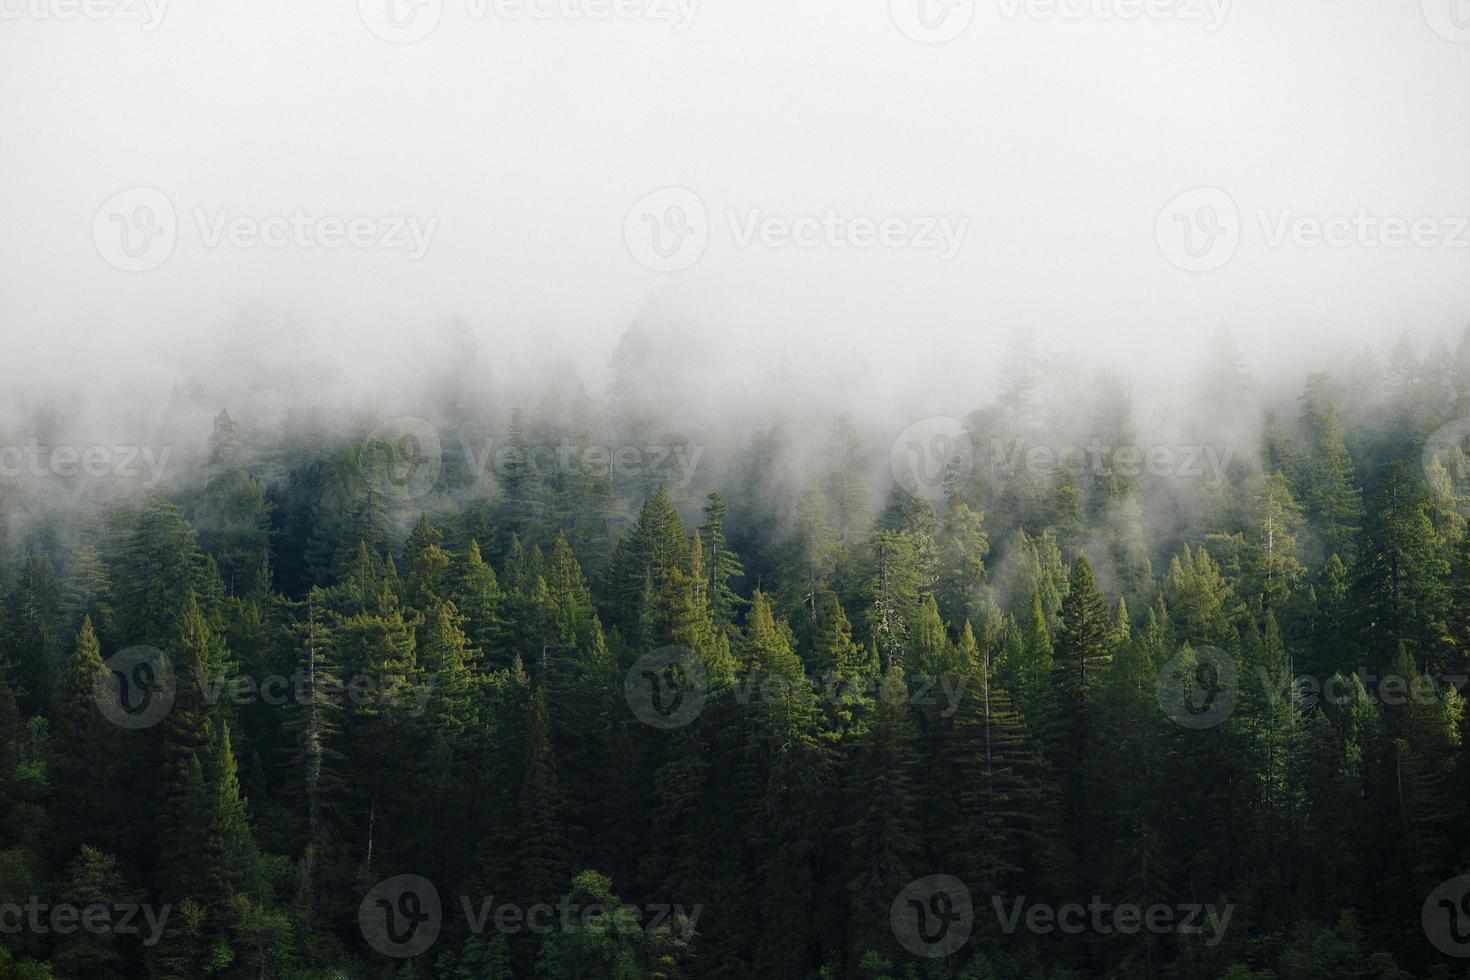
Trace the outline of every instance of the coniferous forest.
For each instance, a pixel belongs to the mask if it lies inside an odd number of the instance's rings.
[[[1018,336],[952,417],[892,417],[835,403],[817,419],[741,405],[742,425],[719,428],[659,404],[639,378],[637,330],[626,337],[607,391],[548,384],[542,397],[513,404],[454,368],[423,389],[410,415],[304,409],[266,418],[231,393],[183,381],[131,451],[86,440],[67,400],[33,404],[6,424],[0,504],[0,978],[161,978],[809,978],[1389,980],[1470,977],[1470,754],[1464,698],[1470,658],[1470,346],[1395,344],[1277,385],[1222,332],[1202,355],[1185,400],[1141,409],[1128,371],[1093,367]]]

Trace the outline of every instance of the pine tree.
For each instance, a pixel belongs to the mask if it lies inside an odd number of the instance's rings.
[[[217,681],[224,669],[223,658],[192,592],[176,620],[175,635],[168,650],[173,663],[174,703],[163,724],[162,769],[158,784],[158,833],[159,861],[165,894],[175,899],[192,897],[206,905],[211,893],[205,862],[209,839],[211,802],[204,762],[211,752],[211,738],[219,713],[210,700],[206,685]]]
[[[9,646],[15,651],[21,689],[26,693],[22,703],[37,711],[52,697],[57,685],[61,668],[60,642],[57,632],[57,592],[51,562],[40,552],[32,548],[27,554],[20,580],[9,604],[7,637]]]
[[[525,727],[524,761],[517,804],[518,820],[516,831],[514,888],[529,901],[551,899],[566,873],[563,816],[563,802],[551,740],[548,710],[544,689],[537,688],[532,694]]]
[[[1255,831],[1252,863],[1260,869],[1257,875],[1263,887],[1262,913],[1286,913],[1285,903],[1273,908],[1273,898],[1287,888],[1296,875],[1303,812],[1301,767],[1304,761],[1304,703],[1294,664],[1273,612],[1267,610],[1260,632],[1252,629],[1239,711],[1247,726],[1249,759],[1246,763],[1255,793],[1250,808]]]
[[[850,853],[847,889],[851,897],[849,934],[856,944],[854,953],[879,941],[890,950],[889,905],[915,875],[914,863],[919,854],[916,790],[912,779],[917,763],[915,735],[909,714],[907,686],[901,666],[891,666],[883,677],[871,729],[861,738],[847,771],[846,804],[854,819],[842,829]]]
[[[192,507],[190,522],[197,529],[201,548],[216,560],[227,596],[261,597],[270,586],[270,514],[264,483],[253,478],[244,467],[236,424],[224,410],[216,419],[205,470],[205,486]]]
[[[499,496],[495,510],[496,522],[507,540],[513,534],[525,540],[534,538],[539,532],[539,522],[544,510],[543,491],[543,479],[538,469],[534,448],[526,431],[526,420],[520,409],[512,412],[507,450],[497,469],[496,475],[499,486]]]
[[[1303,461],[1297,475],[1295,489],[1316,531],[1320,554],[1349,554],[1363,514],[1361,492],[1357,486],[1353,461],[1347,450],[1337,408],[1330,399],[1327,375],[1313,374],[1308,377],[1305,391],[1301,398],[1300,426],[1304,445]]]
[[[1395,690],[1390,694],[1380,685],[1380,695],[1385,702],[1384,724],[1393,748],[1393,790],[1399,821],[1399,841],[1407,874],[1408,898],[1426,893],[1455,871],[1446,856],[1451,850],[1451,835],[1459,816],[1450,799],[1449,782],[1460,746],[1465,700],[1449,685],[1441,693],[1432,677],[1419,671],[1411,654],[1401,643],[1393,667]]]
[[[59,683],[58,694],[50,714],[52,729],[51,781],[55,795],[50,819],[56,855],[68,860],[83,843],[114,854],[127,829],[118,825],[114,798],[123,789],[117,778],[121,762],[113,751],[116,733],[99,712],[96,703],[97,684],[110,681],[89,616],[84,619],[72,654]]]
[[[978,620],[983,610],[986,597],[984,591],[987,581],[985,559],[989,552],[989,539],[983,529],[983,514],[975,511],[962,501],[955,501],[948,509],[941,524],[938,540],[937,591],[941,609],[948,621]]]
[[[748,711],[738,786],[749,786],[749,797],[754,805],[745,824],[754,852],[762,856],[755,869],[758,883],[755,902],[761,926],[756,944],[755,968],[762,976],[799,976],[806,961],[817,896],[816,861],[825,825],[825,757],[816,737],[816,704],[801,663],[791,646],[789,630],[775,619],[770,603],[761,592],[753,595],[743,659],[751,678],[760,682],[760,696]]]
[[[1012,658],[1001,668],[1001,685],[1015,689],[1019,708],[1030,725],[1049,742],[1056,737],[1053,730],[1058,714],[1056,663],[1054,647],[1040,591],[1032,592],[1032,602],[1021,638],[1020,655]]]
[[[1362,540],[1354,568],[1351,593],[1363,637],[1381,637],[1379,648],[1364,650],[1374,667],[1386,666],[1397,643],[1405,643],[1410,652],[1437,662],[1447,644],[1448,597],[1444,585],[1449,569],[1428,513],[1428,503],[1417,483],[1410,477],[1404,464],[1395,462],[1386,467],[1373,500],[1372,516]]]
[[[1306,568],[1300,560],[1297,540],[1303,514],[1291,492],[1290,485],[1284,474],[1277,473],[1261,478],[1252,492],[1251,507],[1248,529],[1248,561],[1247,582],[1250,593],[1258,596],[1261,610],[1269,610],[1285,601],[1305,575]]]
[[[876,659],[852,639],[851,625],[836,595],[824,589],[816,599],[817,619],[808,664],[812,674],[819,679],[824,695],[822,707],[826,717],[825,732],[829,740],[838,741],[864,728],[873,707],[872,693],[880,676]]]
[[[1087,854],[1081,842],[1089,835],[1086,828],[1091,809],[1089,772],[1097,746],[1100,719],[1098,700],[1103,674],[1112,656],[1114,626],[1104,598],[1097,589],[1086,556],[1081,554],[1074,564],[1067,594],[1063,600],[1060,627],[1055,640],[1053,686],[1057,714],[1050,733],[1055,740],[1051,747],[1052,757],[1060,772],[1065,774],[1067,810],[1079,854]]]
[[[687,576],[690,565],[690,547],[682,521],[664,489],[661,485],[655,495],[645,502],[634,526],[615,548],[605,576],[604,595],[610,620],[630,635],[635,635],[642,618],[645,596],[658,594],[671,576]]]
[[[1042,791],[1046,773],[1033,738],[1013,705],[1010,694],[995,684],[988,651],[980,651],[969,623],[965,623],[958,646],[962,660],[972,666],[954,715],[960,764],[953,773],[959,788],[957,797],[963,817],[956,821],[964,880],[980,893],[1005,894],[1023,882],[1022,873],[1043,859],[1047,804]]]
[[[744,576],[744,570],[739,558],[728,545],[723,527],[729,510],[719,492],[710,492],[704,509],[705,521],[699,526],[699,538],[703,546],[710,610],[716,625],[722,628],[731,625],[735,613],[745,602],[733,589],[731,582]]]
[[[257,891],[257,853],[245,801],[240,794],[237,764],[234,755],[228,722],[218,719],[211,722],[212,734],[209,761],[206,770],[209,800],[205,826],[207,833],[200,866],[195,869],[202,886],[198,897],[208,899],[212,913],[219,915],[235,895]]]
[[[823,489],[830,511],[832,522],[842,543],[850,545],[866,532],[869,519],[868,493],[863,476],[864,467],[862,446],[850,415],[843,414],[834,421],[826,447],[827,466]]]
[[[331,657],[331,644],[322,618],[320,591],[313,589],[306,599],[306,622],[297,624],[298,668],[296,673],[301,679],[300,697],[292,701],[284,726],[291,742],[287,756],[286,799],[295,808],[300,844],[303,898],[310,899],[324,854],[336,860],[335,850],[341,843],[339,813],[333,802],[341,802],[344,785],[343,758],[339,742],[341,706],[333,693],[342,687]]]
[[[444,535],[429,523],[426,516],[422,515],[409,535],[404,547],[405,568],[405,598],[413,606],[424,609],[445,598],[448,588],[447,580],[451,558],[443,547]]]
[[[804,606],[810,617],[816,617],[817,597],[824,587],[829,587],[837,569],[845,557],[838,530],[831,522],[828,504],[820,492],[813,488],[805,492],[796,502],[795,524],[786,548],[787,555],[778,573],[783,585],[783,596],[788,607]]]
[[[322,465],[320,496],[310,510],[310,536],[305,549],[305,559],[312,583],[323,585],[335,584],[355,562],[361,545],[374,554],[381,553],[388,538],[389,519],[388,502],[383,494],[373,490],[364,474],[365,461],[349,451],[335,454]],[[391,447],[379,447],[378,455],[392,452]],[[383,466],[392,466],[391,460],[381,461]]]
[[[95,542],[95,532],[85,533],[87,537],[72,552],[66,570],[61,591],[60,606],[68,631],[79,629],[83,619],[90,617],[100,639],[104,642],[114,634],[113,591],[109,571],[99,548]]]
[[[125,533],[113,576],[116,595],[117,629],[126,644],[160,645],[173,638],[170,634],[183,596],[193,593],[195,601],[206,614],[213,612],[223,591],[212,562],[199,550],[194,530],[176,505],[161,497],[150,501],[134,519]]]
[[[867,547],[864,565],[865,597],[870,604],[867,611],[867,632],[879,650],[885,667],[903,664],[909,645],[910,624],[916,620],[919,611],[921,591],[927,583],[921,557],[911,535],[895,530],[875,532]]]
[[[478,542],[472,539],[464,553],[455,556],[451,566],[452,596],[457,608],[466,619],[465,632],[472,645],[489,658],[491,663],[504,666],[500,657],[505,625],[501,615],[502,594],[493,568],[483,560]]]

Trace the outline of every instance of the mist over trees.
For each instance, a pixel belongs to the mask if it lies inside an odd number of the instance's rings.
[[[80,394],[31,398],[0,427],[0,905],[168,907],[155,942],[115,931],[0,930],[0,978],[656,977],[1451,978],[1470,974],[1428,931],[1435,890],[1468,869],[1470,766],[1462,689],[1470,668],[1470,343],[1411,345],[1261,375],[1223,329],[1167,394],[1139,367],[1095,365],[1017,333],[951,408],[918,415],[849,384],[797,392],[799,364],[741,384],[682,370],[660,331],[633,327],[611,357],[612,383],[592,391],[571,374],[497,389],[478,370],[489,351],[462,351],[388,392],[342,392],[300,364],[301,398],[248,379],[221,389],[181,379],[160,416],[100,413]],[[1107,905],[1201,910],[1173,929],[1038,929],[1010,908]],[[390,913],[385,937],[364,925],[378,911],[420,913],[385,885],[405,875],[434,885],[437,935],[412,954]],[[950,949],[921,925],[917,951],[904,914],[960,914],[914,886],[942,874],[968,889],[967,940]],[[482,905],[610,910],[536,931],[476,917]]]

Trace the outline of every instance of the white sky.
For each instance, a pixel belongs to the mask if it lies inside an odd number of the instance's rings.
[[[415,44],[390,44],[374,35],[348,0],[173,0],[152,32],[131,20],[58,19],[54,0],[0,1],[0,333],[7,375],[168,379],[198,368],[211,351],[298,343],[301,331],[238,333],[244,308],[305,328],[330,356],[372,368],[416,356],[416,330],[460,314],[485,338],[491,363],[504,373],[569,356],[596,380],[620,332],[635,318],[738,341],[723,370],[846,348],[878,369],[934,389],[991,381],[1004,335],[1019,325],[1141,371],[1170,373],[1221,322],[1229,323],[1256,363],[1313,361],[1408,331],[1455,336],[1470,319],[1470,248],[1270,248],[1256,213],[1470,216],[1470,44],[1444,39],[1428,25],[1462,0],[1419,0],[1236,0],[1217,29],[1186,19],[1008,16],[1013,0],[979,0],[966,33],[942,45],[917,44],[898,28],[887,0],[703,0],[684,32],[664,21],[474,18],[472,0],[445,0],[437,29]],[[776,215],[945,216],[970,220],[960,253],[947,263],[928,250],[737,247],[725,209]],[[402,250],[206,247],[194,211],[215,215],[416,216],[438,220],[426,255],[411,262]],[[1226,189],[1242,213],[1239,252],[1221,270],[1190,274],[1169,263],[1155,238],[1155,218],[1175,194],[1201,185]],[[670,184],[693,189],[709,210],[709,247],[692,269],[662,274],[640,266],[624,242],[624,217],[643,195]],[[130,274],[109,266],[93,241],[93,216],[112,195],[137,185],[162,189],[178,213],[178,244],[159,268]]]

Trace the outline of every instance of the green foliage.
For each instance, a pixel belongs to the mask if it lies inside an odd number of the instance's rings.
[[[1253,410],[1233,348],[1222,340],[1204,383],[1231,417],[1185,420],[1200,433],[1262,432],[1262,444],[1213,480],[1161,482],[1129,469],[1121,448],[1137,440],[1126,388],[1101,375],[1088,397],[1047,404],[1050,369],[1020,345],[996,403],[968,416],[972,437],[1025,451],[1053,429],[1101,447],[1092,466],[1049,475],[990,458],[950,470],[938,505],[869,479],[881,456],[850,417],[839,419],[812,460],[780,429],[761,430],[715,477],[675,484],[666,466],[629,476],[551,465],[547,446],[590,447],[589,412],[462,420],[468,432],[509,434],[492,481],[447,465],[444,485],[413,501],[385,479],[405,447],[306,432],[269,446],[220,411],[201,475],[161,492],[0,539],[0,904],[40,894],[78,903],[163,902],[174,910],[156,946],[109,933],[3,938],[0,978],[508,977],[1079,978],[1450,976],[1421,937],[1420,902],[1470,860],[1462,816],[1470,802],[1465,703],[1446,680],[1470,668],[1470,494],[1405,447],[1454,407],[1410,349],[1397,351],[1380,427],[1357,396],[1312,375],[1294,427]],[[1142,906],[1202,901],[1231,905],[1230,929],[1217,947],[1197,935],[1007,936],[992,919],[993,898],[1062,903],[1091,895]],[[447,912],[438,946],[406,965],[385,961],[365,943],[356,918],[366,890],[397,873],[433,880]],[[915,879],[942,872],[967,882],[977,911],[971,940],[948,960],[917,958],[893,933],[894,900]],[[174,666],[173,709],[150,730],[119,729],[98,710],[94,692],[113,653],[142,642],[162,649]],[[684,647],[698,711],[672,728],[643,723],[627,676],[646,654]],[[1233,669],[1233,707],[1216,725],[1190,729],[1160,708],[1169,663]],[[604,909],[544,932],[467,932],[459,897]],[[642,414],[616,420],[629,439],[660,431]],[[1231,685],[1205,672],[1188,675],[1217,697]],[[684,912],[654,927],[646,909],[665,904]]]

